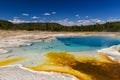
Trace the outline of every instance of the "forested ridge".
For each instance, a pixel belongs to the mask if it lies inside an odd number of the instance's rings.
[[[56,23],[47,23],[49,22],[43,23],[26,23],[14,24],[8,21],[2,20],[0,20],[0,30],[26,30],[31,31],[35,30],[48,31],[74,31],[72,32],[77,31],[95,31],[102,32],[100,31],[107,32],[119,32],[120,30],[120,22],[109,22],[102,24],[87,25],[75,26],[66,26]]]

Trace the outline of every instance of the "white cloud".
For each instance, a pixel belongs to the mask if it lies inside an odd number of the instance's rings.
[[[57,23],[67,26],[79,25],[77,26],[82,25],[88,25],[93,24],[89,21],[91,20],[79,20],[76,22],[71,21],[67,18],[64,18],[66,19],[56,21],[52,20],[49,22],[53,22]],[[18,19],[14,19],[12,20],[7,20],[9,21],[16,24],[21,23],[27,23],[34,22],[32,23],[41,22],[47,22],[43,20],[36,21],[38,20],[30,21]]]
[[[39,22],[46,22],[43,20],[39,20]]]
[[[49,13],[44,13],[43,15],[48,16],[52,15]]]
[[[80,19],[80,15],[78,14],[74,15],[79,19]]]
[[[104,19],[99,19],[95,18],[91,19],[87,18],[89,19],[80,19],[76,21],[73,21],[67,18],[66,18],[62,20],[52,20],[48,22],[53,22],[57,23],[68,26],[78,25],[76,26],[85,25],[89,25],[96,24],[97,23],[102,24],[106,22],[111,22],[120,21],[120,18],[111,18],[113,17],[109,18],[105,20],[106,19],[102,20]],[[23,23],[36,22],[47,22],[47,19],[44,18],[40,20],[35,20],[39,18],[40,17],[34,16],[30,18],[35,19],[34,21],[30,21],[24,20],[19,19],[19,17],[15,17],[17,16],[13,17],[13,20],[9,20],[10,22],[15,23]],[[79,17],[79,15],[76,15],[76,17]]]
[[[82,20],[81,18],[80,20],[77,21],[72,21],[70,19],[66,18],[62,20],[58,20],[58,21],[55,20],[56,21],[52,20],[50,22],[60,23],[59,24],[65,25],[65,26],[74,26],[74,25],[80,26],[80,25],[92,25],[92,24],[99,23],[99,24],[105,23],[105,21],[104,20],[100,20],[100,19],[89,19],[89,20]],[[42,19],[42,20],[40,20],[38,21],[38,20],[34,20],[34,21],[21,20],[21,19],[14,18],[13,20],[7,20],[13,23],[29,23],[29,22],[33,22],[36,23],[36,22],[47,22],[46,21]],[[118,20],[118,19],[114,19],[114,20]],[[120,19],[119,20],[120,20]]]
[[[90,19],[93,24],[97,23],[101,24],[105,23],[105,21],[100,19]]]
[[[38,19],[40,18],[36,16],[34,16],[30,18],[34,19]]]
[[[16,24],[21,23],[29,23],[31,21],[27,21],[18,19],[14,19],[12,20],[7,20],[9,21]]]
[[[52,14],[56,14],[56,12],[52,12]]]
[[[56,21],[52,20],[49,22],[53,22],[58,23],[62,25],[66,25],[70,26],[70,21],[69,23],[68,18],[64,18],[66,19]]]
[[[93,23],[89,20],[78,20],[77,23],[78,21],[77,25],[91,25]]]
[[[47,12],[42,15],[47,16],[48,16],[56,14],[56,12],[47,13]]]
[[[97,23],[101,24],[105,23],[105,21],[100,19],[88,19],[86,20],[80,19],[77,21],[71,21],[70,19],[66,18],[65,19],[56,21],[52,20],[51,22],[55,22],[60,24],[68,26],[72,26],[77,25],[77,26],[84,25],[92,25]]]
[[[32,21],[30,22],[35,23],[40,22],[36,20],[34,21]]]
[[[96,23],[101,23],[103,21],[98,19],[97,18]]]
[[[24,16],[29,16],[29,14],[25,13],[21,14]]]
[[[85,18],[89,18],[89,16],[85,16]]]
[[[16,19],[20,18],[15,16],[12,18]]]
[[[111,17],[107,19],[107,22],[113,22],[120,21],[120,18],[113,18]]]
[[[15,24],[24,23],[36,23],[41,21],[33,20],[35,21],[30,21],[18,19],[15,19],[11,20],[7,20]]]
[[[77,14],[74,16],[78,17],[80,15]]]
[[[76,23],[72,21],[71,22],[68,18],[64,18],[66,19],[56,21],[52,20],[50,21],[53,22],[58,23],[62,25],[69,26],[76,25]]]
[[[76,26],[85,25],[89,25],[93,24],[91,20],[84,20],[72,21],[70,19],[66,18],[62,20],[54,21],[52,19],[52,22],[54,22],[67,26],[71,26],[78,25]]]

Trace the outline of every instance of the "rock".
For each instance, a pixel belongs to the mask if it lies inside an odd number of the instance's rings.
[[[8,51],[4,49],[0,49],[0,53],[8,53]]]
[[[61,73],[55,72],[51,72],[39,71],[35,71],[25,68],[20,65],[10,65],[8,66],[0,67],[0,80],[79,80],[77,78],[72,75]]]
[[[97,51],[98,53],[102,53],[107,55],[111,57],[112,61],[114,58],[114,61],[120,61],[120,45],[117,45],[107,48],[102,49]]]

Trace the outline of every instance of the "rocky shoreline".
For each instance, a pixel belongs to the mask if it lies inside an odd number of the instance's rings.
[[[79,80],[77,78],[69,74],[60,73],[56,72],[51,72],[39,71],[35,71],[22,67],[22,65],[8,65],[10,66],[6,66],[0,67],[0,80]]]
[[[120,57],[119,59],[120,55],[120,45],[117,45],[107,48],[102,49],[97,51],[98,53],[102,53],[107,55],[108,56],[113,60],[116,61],[120,61]]]

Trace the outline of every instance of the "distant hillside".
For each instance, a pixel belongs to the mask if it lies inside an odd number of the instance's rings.
[[[111,32],[120,32],[120,22],[108,22],[104,24],[97,24],[93,25],[81,26],[64,26],[57,23],[28,23],[14,24],[10,22],[4,20],[0,20],[0,29],[3,30],[26,30],[31,31],[35,30],[50,31],[97,31],[102,32],[100,31]]]
[[[11,29],[12,26],[13,28],[14,24],[12,23],[4,20],[0,20],[0,29],[6,29],[4,30]]]

